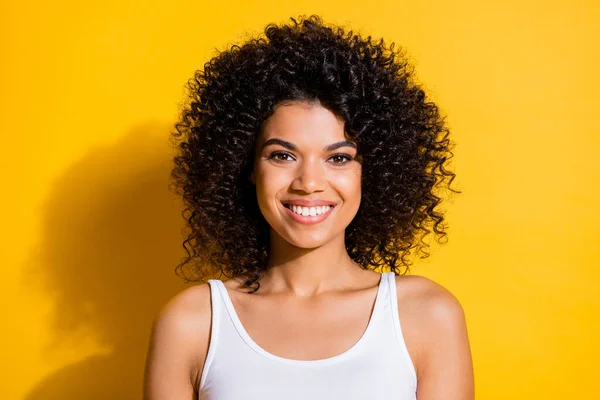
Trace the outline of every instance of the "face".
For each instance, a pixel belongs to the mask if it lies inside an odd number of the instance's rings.
[[[263,215],[271,227],[271,235],[276,234],[291,244],[303,248],[319,247],[335,238],[344,237],[345,230],[357,213],[361,199],[361,165],[358,158],[356,145],[345,136],[344,123],[336,118],[334,114],[322,106],[296,102],[291,104],[279,106],[263,125],[257,142],[254,167],[250,180],[255,184],[258,204]]]

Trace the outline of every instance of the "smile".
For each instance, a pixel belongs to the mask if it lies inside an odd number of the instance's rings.
[[[328,206],[310,207],[304,207],[288,204],[283,204],[287,214],[295,221],[304,224],[314,224],[319,223],[323,221],[330,215],[332,211],[335,207],[335,205]]]

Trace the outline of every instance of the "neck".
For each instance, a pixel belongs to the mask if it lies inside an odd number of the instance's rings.
[[[302,297],[311,297],[327,291],[338,289],[351,285],[360,276],[364,276],[364,270],[350,258],[345,247],[345,231],[320,247],[307,249],[295,246],[279,236],[276,232],[271,231],[271,242],[268,268],[261,280],[261,290],[265,284],[265,290],[269,292],[287,292]]]

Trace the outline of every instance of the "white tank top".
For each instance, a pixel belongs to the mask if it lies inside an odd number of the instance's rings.
[[[209,280],[212,302],[212,317],[211,338],[203,371],[201,376],[199,400],[282,400],[321,400],[382,399],[415,400],[417,380],[414,367],[403,338],[398,312],[395,276],[393,272],[382,273],[372,314],[367,327],[362,336],[349,350],[329,358],[314,360],[297,360],[279,357],[264,350],[249,336],[238,317],[222,280]]]

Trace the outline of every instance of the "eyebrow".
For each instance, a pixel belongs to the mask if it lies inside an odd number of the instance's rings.
[[[296,151],[298,150],[297,146],[290,142],[275,138],[273,138],[266,141],[262,146],[261,150],[268,146],[273,145],[280,145],[289,149],[289,150]],[[346,140],[331,144],[323,148],[326,151],[332,151],[342,147],[351,147],[357,149],[357,145],[353,142]]]

